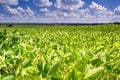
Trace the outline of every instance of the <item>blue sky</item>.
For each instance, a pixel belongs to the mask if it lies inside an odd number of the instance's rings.
[[[0,23],[8,22],[17,23],[101,23],[116,22],[120,22],[120,0],[0,0]]]

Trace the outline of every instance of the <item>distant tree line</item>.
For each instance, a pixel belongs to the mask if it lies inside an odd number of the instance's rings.
[[[14,24],[10,23],[5,26],[9,27],[13,27],[13,25]]]
[[[120,22],[115,22],[112,24],[120,24]]]

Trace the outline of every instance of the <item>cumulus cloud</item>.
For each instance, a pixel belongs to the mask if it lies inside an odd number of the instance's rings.
[[[48,17],[53,18],[57,17],[55,18],[61,18],[59,17],[64,18],[71,18],[75,17],[73,18],[78,17],[78,14],[74,12],[71,12],[69,13],[58,10],[44,14]]]
[[[103,6],[98,4],[97,3],[93,1],[89,7],[88,10],[89,8],[89,14],[94,15],[98,17],[107,17],[112,15],[114,13],[110,10],[109,10]]]
[[[100,5],[93,1],[92,0],[91,6],[90,4],[89,9],[97,11],[106,11],[107,10],[104,6]]]
[[[60,10],[67,11],[73,11],[77,10],[84,5],[84,2],[81,0],[62,0],[64,1],[60,0],[57,0],[55,4],[55,7]]]
[[[29,16],[35,16],[33,15],[37,12],[34,12],[34,11],[29,8],[31,7],[27,7],[27,8],[24,12]]]
[[[0,20],[5,21],[12,21],[9,19],[11,19],[17,22],[21,21],[22,22],[40,22],[45,23],[43,22],[54,23],[85,23],[83,22],[92,23],[99,23],[120,21],[120,6],[117,6],[114,10],[110,10],[108,9],[104,6],[97,3],[93,1],[92,1],[90,5],[86,8],[83,7],[85,3],[84,4],[83,0],[56,0],[55,4],[54,5],[55,9],[54,10],[50,10],[47,8],[45,7],[51,6],[53,3],[48,0],[34,0],[34,2],[37,6],[41,6],[43,8],[40,8],[41,14],[42,12],[46,15],[44,16],[38,13],[36,14],[37,13],[29,8],[31,7],[28,7],[25,9],[21,7],[14,8],[10,7],[7,3],[3,7],[6,12],[14,16],[11,16],[11,18],[9,17],[3,18],[6,16],[1,13],[0,16]],[[2,3],[0,2],[0,4],[4,4]]]
[[[110,10],[103,6],[93,1],[92,0],[91,5],[88,5],[90,6],[86,9],[80,10],[80,12],[81,16],[85,19],[91,19],[92,17],[92,21],[95,22],[111,22],[120,21],[119,17],[120,19],[120,6],[117,6],[114,10]],[[86,16],[90,16],[91,17],[86,17]]]
[[[18,0],[0,0],[0,4],[7,5],[18,5]]]
[[[62,20],[64,19],[68,21],[72,21],[72,23],[74,19],[76,22],[108,22],[112,21],[113,15],[115,19],[117,17],[119,16],[116,16],[115,18],[114,13],[114,12],[110,10],[109,10],[105,7],[93,1],[91,3],[88,7],[89,8],[81,9],[81,8],[84,4],[84,2],[78,3],[81,1],[79,0],[78,0],[79,2],[78,2],[74,0],[69,0],[71,1],[66,0],[62,1],[63,0],[57,0],[56,4],[55,2],[55,7],[58,8],[54,11],[51,11],[51,12],[44,14],[48,17],[56,19],[54,20],[56,21],[62,18]],[[119,8],[116,8],[115,11],[119,11]],[[77,3],[78,5],[79,3],[79,7],[75,7],[78,6]],[[73,9],[70,9],[71,8]]]
[[[92,1],[88,8],[79,10],[80,19],[81,18],[82,18],[88,22],[92,22],[90,21],[95,22],[110,22],[114,13],[112,12],[114,11],[109,10],[103,6],[98,4],[99,3],[97,3],[93,1]]]
[[[27,9],[23,9],[22,7],[14,8],[10,8],[12,7],[5,5],[7,6],[3,6],[4,10],[8,13],[14,16],[17,15],[18,16],[22,16],[20,17],[25,16],[32,16],[36,13],[34,11],[29,8],[31,7],[27,7]]]
[[[51,6],[52,4],[53,3],[48,0],[34,0],[33,2],[38,6]]]
[[[48,12],[50,11],[46,8],[44,8],[39,10],[42,12]]]
[[[103,6],[98,4],[93,1],[91,4],[90,6],[89,4],[89,8],[88,8],[91,14],[95,15],[99,15],[107,11],[107,9]]]
[[[84,4],[85,3],[81,0],[57,0],[54,6],[55,6],[56,10],[50,12],[45,14],[47,17],[54,17],[59,18],[57,17],[67,18],[78,17],[79,15],[78,16],[78,11]]]
[[[16,10],[18,9],[13,8],[15,9],[13,9],[10,7],[6,5],[7,6],[3,6],[4,10],[8,13],[15,15],[19,15],[20,13]]]
[[[118,7],[114,9],[114,11],[116,15],[120,15],[120,5],[118,6],[116,6]]]

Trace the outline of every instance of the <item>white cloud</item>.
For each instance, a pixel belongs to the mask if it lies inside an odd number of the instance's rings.
[[[52,4],[53,3],[48,0],[34,0],[33,2],[38,6],[51,6]]]
[[[80,13],[80,18],[82,18],[90,22],[92,21],[93,22],[110,22],[114,13],[110,10],[109,10],[103,6],[98,4],[97,3],[92,1],[91,5],[89,5],[89,7],[85,9],[83,9],[79,11]]]
[[[66,18],[80,17],[79,16],[78,12],[79,8],[81,8],[84,4],[85,3],[81,0],[62,0],[64,1],[60,0],[57,0],[54,6],[56,7],[56,10],[50,12],[45,14],[47,17],[52,17],[50,18],[54,17],[58,18],[61,17],[65,19]]]
[[[55,10],[45,14],[49,19],[50,16],[50,20],[52,18],[54,18],[55,21],[58,21],[56,20],[60,21],[60,19],[64,21],[67,20],[65,21],[72,22],[77,22],[75,23],[83,22],[87,22],[87,23],[91,22],[89,23],[94,22],[92,23],[96,22],[99,23],[104,22],[102,23],[107,22],[111,22],[114,15],[113,16],[114,12],[110,10],[109,10],[103,6],[98,4],[95,2],[91,2],[91,6],[90,4],[89,7],[85,9],[79,9],[83,6],[82,5],[78,7],[80,8],[74,8],[70,10],[71,9],[66,6],[68,5],[70,7],[77,6],[74,4],[78,4],[78,2],[74,2],[74,0],[68,1],[63,0],[65,1],[61,2],[61,0],[57,0],[56,4],[55,5],[57,9],[58,10]],[[113,18],[119,17],[117,16]],[[118,9],[119,8],[115,9],[118,10]]]
[[[89,7],[90,10],[101,11],[106,11],[107,10],[104,6],[100,5],[93,1],[92,1],[91,5]]]
[[[81,0],[57,0],[55,4],[54,5],[56,9],[53,11],[48,10],[48,8],[44,8],[40,9],[41,12],[45,12],[45,16],[43,16],[40,14],[39,13],[36,17],[35,14],[36,12],[30,9],[30,7],[28,7],[25,9],[21,8],[23,7],[12,8],[8,5],[4,5],[4,10],[13,15],[14,16],[8,17],[4,16],[6,15],[0,14],[0,20],[4,21],[15,22],[13,21],[18,22],[34,22],[39,23],[37,22],[45,23],[43,22],[50,23],[100,23],[120,21],[120,6],[116,7],[114,10],[110,10],[108,9],[104,6],[92,1],[90,5],[86,8],[85,9],[81,9],[82,7],[85,3]],[[50,6],[50,2],[51,4],[53,3],[48,0],[34,0],[34,1],[34,3],[36,3],[36,5],[43,6]],[[39,1],[37,2],[35,2],[36,1]]]
[[[39,10],[42,12],[48,12],[50,11],[46,8],[44,8]]]
[[[114,13],[117,15],[120,15],[120,5],[118,6],[114,9]]]
[[[12,8],[9,6],[6,5],[2,7],[4,8],[4,9],[7,13],[15,15],[20,15],[20,12],[18,11],[16,10],[18,9]]]
[[[115,15],[111,18],[111,22],[120,22],[120,15]]]
[[[88,9],[89,9],[89,14],[93,15],[99,18],[108,17],[114,14],[113,13],[111,10],[109,10],[103,6],[98,4],[94,2],[92,2]]]
[[[7,5],[18,5],[18,0],[0,0],[0,4]]]
[[[60,10],[67,11],[73,11],[77,10],[83,6],[84,4],[85,3],[81,0],[62,0],[64,1],[60,0],[57,0],[55,4],[55,7]]]
[[[31,16],[35,16],[33,15],[37,12],[34,12],[34,11],[29,8],[31,7],[27,7],[26,11],[25,9],[26,15]]]
[[[89,8],[88,8],[91,14],[98,16],[98,15],[105,14],[107,12],[107,8],[103,7],[105,6],[100,5],[93,1],[92,2],[90,6],[89,4]]]
[[[25,11],[22,7],[18,7],[16,10],[19,12],[21,12],[21,13]]]
[[[73,18],[74,17],[75,18],[80,16],[76,13],[75,12],[71,12],[69,13],[58,10],[44,14],[48,17],[51,18],[57,17],[56,18],[62,17],[60,18]]]
[[[31,7],[27,7],[27,9],[23,9],[22,7],[14,8],[10,8],[12,7],[6,5],[2,7],[4,8],[4,10],[8,13],[14,15],[12,16],[16,16],[16,15],[21,17],[25,16],[23,17],[27,16],[31,17],[29,16],[34,16],[35,12],[34,11],[29,8]]]
[[[56,13],[56,11],[52,11],[54,12],[45,13],[45,16],[50,17],[54,17],[52,18],[57,17],[58,17]]]

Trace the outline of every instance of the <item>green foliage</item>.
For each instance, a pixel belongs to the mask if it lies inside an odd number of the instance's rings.
[[[98,78],[99,78],[99,75],[100,77],[104,69],[104,67],[99,67],[97,68],[88,70],[85,74],[85,75],[84,79],[95,80]]]
[[[15,80],[15,77],[13,75],[9,75],[5,77],[4,76],[3,80]]]
[[[24,68],[30,65],[31,61],[31,59],[26,59],[21,63],[21,67]]]
[[[33,26],[28,27],[24,27],[24,25],[20,27],[15,26],[7,29],[1,30],[0,35],[0,80],[119,80],[120,78],[120,29],[120,25],[114,25],[109,25],[87,26],[57,26],[51,27],[53,26],[49,26],[31,27]]]

